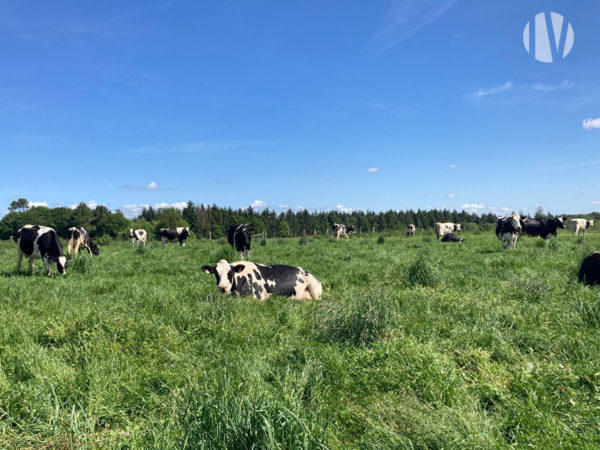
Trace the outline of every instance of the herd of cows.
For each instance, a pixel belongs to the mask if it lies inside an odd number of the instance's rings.
[[[274,265],[270,266],[249,262],[253,228],[247,224],[235,224],[228,229],[227,241],[238,253],[241,261],[230,263],[222,259],[214,266],[202,266],[202,272],[215,275],[219,291],[225,293],[247,295],[260,299],[264,299],[273,294],[300,299],[319,299],[322,294],[322,285],[312,274],[299,267],[283,265]],[[20,271],[23,256],[28,257],[30,270],[33,271],[35,259],[41,259],[49,276],[52,264],[56,264],[59,274],[66,274],[67,257],[76,256],[81,248],[87,250],[90,255],[98,255],[100,250],[83,227],[75,226],[68,229],[68,237],[67,256],[64,255],[59,237],[53,228],[37,225],[25,225],[18,230],[15,239],[18,244],[17,270]],[[497,220],[496,235],[501,242],[503,249],[516,247],[518,237],[522,235],[539,236],[547,240],[552,236],[557,236],[557,228],[566,229],[565,218],[539,219],[523,217],[516,213],[501,217]],[[582,261],[579,273],[579,281],[588,284],[600,284],[600,252],[593,252]],[[188,227],[160,228],[162,248],[167,243],[177,242],[183,247],[191,233]],[[456,223],[436,223],[434,226],[437,239],[443,242],[464,242],[454,233],[461,232],[461,225]],[[575,218],[569,220],[569,228],[575,236],[585,232],[595,224],[592,220]],[[132,245],[140,244],[145,245],[148,233],[142,229],[129,229],[129,237]],[[335,223],[332,227],[333,235],[338,241],[340,237],[349,238],[348,234],[355,232],[353,227]],[[415,236],[416,227],[411,223],[407,228],[406,237]],[[242,261],[245,253],[246,261]]]

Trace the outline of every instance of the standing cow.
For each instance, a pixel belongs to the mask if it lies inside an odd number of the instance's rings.
[[[441,223],[439,222],[434,224],[437,239],[439,239],[447,234],[454,232],[459,232],[461,229],[461,224],[453,223]]]
[[[523,233],[533,237],[539,236],[546,240],[549,240],[551,236],[557,237],[557,229],[560,228],[565,229],[564,219],[560,217],[550,219],[541,219],[523,218],[522,222]]]
[[[409,224],[407,227],[406,236],[409,237],[413,237],[415,233],[416,229],[415,225],[413,224]]]
[[[179,242],[181,247],[184,247],[187,239],[190,235],[190,230],[186,227],[179,227],[175,228],[161,228],[160,231],[161,240],[163,250],[165,247],[165,243]]]
[[[221,260],[214,266],[203,266],[201,270],[207,274],[215,274],[218,288],[220,292],[225,293],[244,295],[251,295],[255,298],[263,300],[273,294],[299,299],[314,300],[319,299],[322,294],[322,285],[313,275],[299,267],[280,265],[269,266],[242,261],[229,263],[225,260]]]
[[[352,226],[347,227],[343,224],[339,224],[335,223],[332,225],[333,235],[337,241],[340,237],[344,237],[348,240],[349,238],[348,233],[352,233],[355,232],[354,227]]]
[[[67,255],[70,256],[73,249],[74,256],[77,256],[80,246],[84,245],[82,246],[87,250],[89,254],[99,255],[99,249],[97,245],[93,243],[90,237],[88,232],[82,227],[71,227],[68,231],[68,240]]]
[[[578,236],[581,231],[583,231],[585,237],[587,229],[594,226],[594,221],[580,218],[573,218],[575,219],[570,219],[569,224],[569,228],[572,232],[572,234]]]
[[[515,248],[516,246],[517,240],[523,229],[523,221],[519,214],[514,213],[510,216],[501,217],[497,220],[496,233],[502,244],[503,250],[508,247]]]
[[[231,246],[235,248],[239,255],[240,259],[243,259],[243,253],[246,252],[246,260],[250,260],[249,259],[251,244],[251,240],[253,229],[249,224],[233,224],[228,230],[227,238],[228,242]]]
[[[135,231],[132,227],[129,231],[130,239],[133,247],[136,243],[140,244],[145,245],[147,238],[147,234],[145,230],[143,229],[135,229]]]
[[[18,230],[16,236],[16,240],[18,244],[18,249],[17,270],[20,272],[23,255],[29,258],[29,265],[31,272],[33,272],[35,259],[42,259],[48,276],[51,272],[51,264],[56,263],[58,272],[64,275],[66,271],[67,258],[64,256],[61,244],[57,234],[55,230],[49,227],[34,225],[25,225]]]

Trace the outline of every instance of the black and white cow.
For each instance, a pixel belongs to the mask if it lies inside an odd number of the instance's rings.
[[[129,231],[130,240],[132,244],[134,247],[136,243],[145,245],[147,238],[147,234],[146,230],[142,229],[135,229],[135,230],[131,228]]]
[[[455,242],[460,243],[464,242],[464,239],[461,238],[456,235],[457,234],[452,233],[448,233],[442,237],[441,242]]]
[[[165,243],[168,242],[172,243],[175,242],[179,242],[181,247],[185,246],[186,240],[190,236],[190,232],[189,228],[185,227],[179,227],[175,228],[161,228],[160,231],[161,240],[163,250],[165,247]]]
[[[248,224],[233,224],[228,230],[227,238],[228,242],[231,246],[235,248],[239,255],[240,259],[243,259],[243,253],[246,252],[246,260],[249,260],[251,244],[251,240],[253,228]]]
[[[523,230],[523,220],[519,214],[513,213],[512,215],[500,217],[497,221],[496,232],[497,237],[501,242],[504,250],[508,247],[515,248],[519,236]]]
[[[409,224],[407,227],[406,236],[409,237],[413,237],[415,233],[416,229],[415,225],[413,224]]]
[[[549,240],[551,236],[557,236],[557,229],[560,228],[564,229],[566,228],[563,217],[558,217],[553,219],[541,219],[523,218],[523,233],[531,237],[539,236],[546,240]]]
[[[17,270],[20,272],[23,255],[29,258],[29,268],[33,272],[35,259],[42,259],[47,275],[50,275],[51,269],[51,264],[56,263],[59,274],[66,274],[66,270],[67,258],[64,256],[61,243],[55,230],[49,227],[34,225],[25,225],[18,230],[16,236],[16,240],[18,244],[18,249]]]
[[[592,285],[600,284],[600,252],[597,251],[593,252],[584,259],[581,265],[578,278],[580,282],[584,282],[585,284]]]
[[[96,244],[92,242],[88,232],[82,227],[71,227],[68,231],[68,238],[67,255],[70,256],[73,249],[74,253],[74,256],[77,256],[80,246],[84,245],[82,246],[87,250],[89,254],[99,255],[99,250]]]
[[[457,232],[461,231],[461,224],[455,223],[442,223],[438,222],[434,224],[434,228],[436,233],[436,236],[438,240],[445,235],[453,232]]]
[[[202,270],[208,274],[215,274],[219,291],[225,293],[244,295],[251,295],[255,298],[263,300],[273,294],[299,299],[314,300],[319,299],[322,294],[322,285],[313,275],[299,267],[295,267],[284,265],[277,265],[269,266],[243,261],[229,263],[225,260],[221,260],[214,266],[203,266]]]
[[[354,228],[355,227],[351,226],[346,227],[344,224],[339,224],[335,223],[332,225],[333,235],[338,241],[340,237],[344,237],[348,240],[349,238],[348,233],[352,233],[355,232]]]
[[[572,234],[578,236],[582,230],[585,236],[588,229],[594,226],[594,221],[580,218],[574,218],[569,220],[569,227],[572,232]]]

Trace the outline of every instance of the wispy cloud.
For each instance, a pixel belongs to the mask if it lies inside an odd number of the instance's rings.
[[[485,208],[485,204],[483,203],[468,203],[461,205],[461,208],[465,210],[469,210],[473,211],[480,210]]]
[[[570,89],[576,86],[574,82],[565,80],[560,83],[556,84],[535,84],[530,87],[536,91],[546,92],[550,92],[552,91]]]
[[[48,207],[48,203],[46,202],[41,202],[31,201],[27,204],[30,208],[37,207]]]
[[[600,118],[592,119],[593,118],[589,118],[582,121],[583,128],[587,130],[598,129],[600,128]]]
[[[513,85],[513,81],[508,81],[504,83],[505,84],[484,89],[480,88],[470,94],[470,97],[474,99],[475,103],[479,103],[482,98],[492,95],[495,95],[512,89]]]
[[[367,172],[372,173],[376,173],[381,172],[381,169],[377,167],[371,167],[367,169]]]
[[[391,49],[423,28],[432,23],[440,17],[450,8],[455,4],[457,0],[392,0],[383,18],[383,22],[379,28],[371,37],[367,44],[369,51],[377,56]]]
[[[409,108],[387,104],[379,101],[373,102],[365,102],[364,107],[381,111],[382,112],[399,113],[410,114],[414,114],[417,112],[414,110]]]
[[[83,203],[85,204],[91,209],[95,209],[99,204],[96,200],[92,200]],[[80,203],[75,203],[70,205],[70,209],[74,209],[78,207]]]
[[[131,218],[137,217],[141,213],[144,208],[148,209],[151,205],[154,209],[171,208],[175,208],[180,210],[184,209],[187,205],[187,201],[183,201],[179,202],[170,203],[166,202],[160,202],[152,204],[125,204],[119,208],[123,213],[126,217]]]
[[[128,184],[122,185],[121,187],[122,189],[133,190],[131,189],[140,190],[147,190],[149,191],[158,190],[162,188],[154,181],[152,181],[146,185],[142,186],[136,186]]]
[[[460,166],[457,164],[451,164],[447,167],[450,169],[456,169]]]
[[[452,193],[448,194],[448,197],[451,198],[455,198],[456,196],[456,194],[455,193]]]
[[[354,210],[353,208],[347,207],[346,206],[342,204],[338,204],[335,209],[343,213],[347,213],[349,214],[353,212]]]
[[[477,105],[485,98],[512,93],[512,100],[519,103],[552,103],[552,99],[548,98],[547,94],[558,91],[562,91],[572,89],[577,87],[575,82],[567,80],[553,84],[543,84],[539,83],[533,84],[518,84],[510,80],[503,84],[486,88],[477,88],[467,95]]]

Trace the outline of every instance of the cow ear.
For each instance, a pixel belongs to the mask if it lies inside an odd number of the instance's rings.
[[[238,264],[238,265],[232,267],[233,271],[236,273],[241,273],[245,268],[246,267],[242,264]]]
[[[211,274],[215,272],[215,269],[213,267],[209,266],[202,266],[201,270],[207,274]]]

